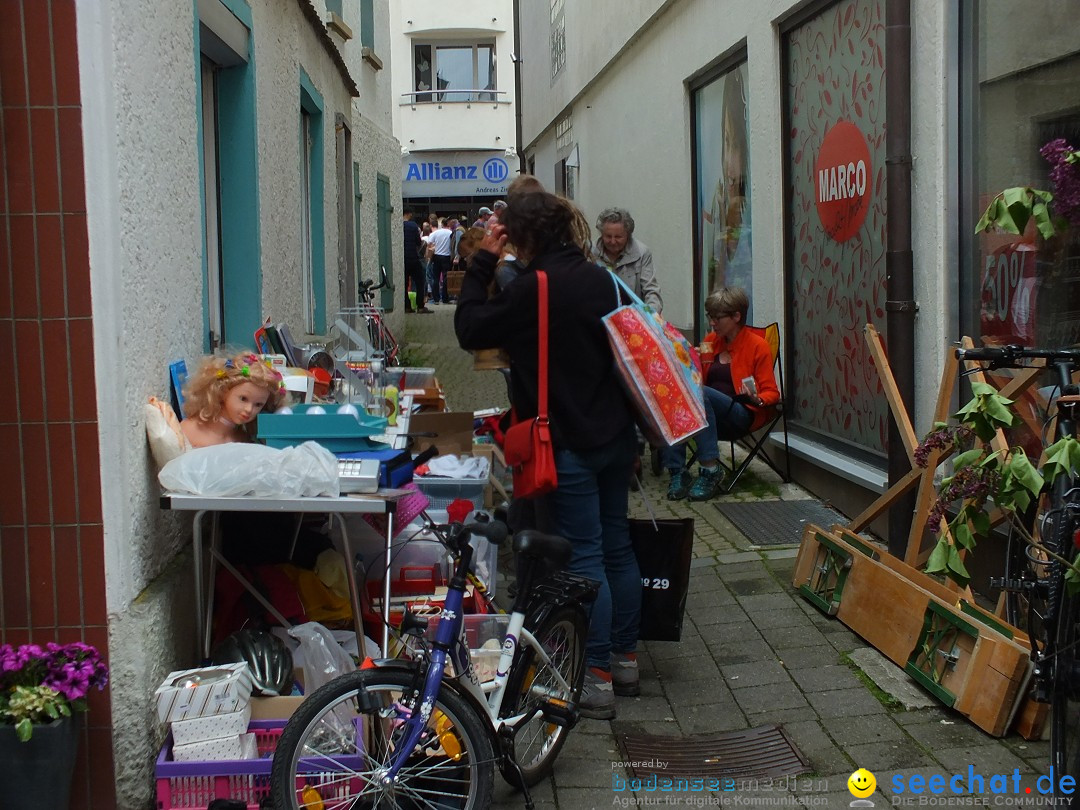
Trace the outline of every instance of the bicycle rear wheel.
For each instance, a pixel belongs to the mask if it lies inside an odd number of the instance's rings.
[[[554,609],[533,634],[549,659],[545,662],[532,647],[524,647],[509,675],[502,716],[506,717],[528,712],[548,699],[577,703],[585,674],[584,655],[587,630],[587,620],[582,610],[573,606],[565,605]],[[571,728],[554,724],[540,714],[515,729],[511,754],[521,771],[508,762],[500,764],[503,777],[509,784],[520,788],[522,781],[531,786],[549,774]],[[560,684],[560,677],[570,688]]]
[[[1023,588],[1013,587],[1005,591],[1005,618],[1008,623],[1028,634],[1041,650],[1048,641],[1047,618],[1049,614],[1047,596],[1050,589],[1049,581],[1053,574],[1050,558],[1038,548],[1029,545],[1020,529],[1013,527],[1008,534],[1005,563],[1005,581],[1014,583],[1019,582],[1025,583]],[[1053,537],[1053,522],[1044,515],[1037,522],[1032,514],[1021,517],[1027,534],[1036,534],[1035,527],[1042,526],[1038,533]]]
[[[1075,779],[1080,778],[1080,674],[1078,670],[1077,645],[1080,641],[1080,598],[1068,595],[1062,587],[1057,618],[1053,666],[1053,690],[1051,714],[1051,755],[1053,768],[1055,795],[1062,776],[1068,775]],[[1072,801],[1072,790],[1067,796]]]
[[[491,740],[472,707],[457,694],[443,688],[435,701],[422,736],[391,784],[383,785],[381,776],[390,765],[405,729],[405,720],[421,708],[415,673],[409,671],[372,669],[349,673],[328,683],[305,700],[290,719],[279,740],[272,765],[272,797],[276,810],[297,810],[314,807],[379,808],[465,810],[480,810],[490,805],[493,787],[494,757]]]

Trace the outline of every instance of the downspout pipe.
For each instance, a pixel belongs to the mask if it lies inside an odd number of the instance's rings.
[[[911,0],[886,0],[886,56],[885,79],[886,101],[886,181],[887,229],[886,262],[887,281],[886,320],[889,363],[904,406],[908,414],[913,414],[915,380],[914,372],[915,319],[917,307],[914,297],[911,209]],[[903,558],[913,517],[916,496],[913,491],[888,510],[888,547],[891,554]],[[891,487],[911,469],[911,463],[894,419],[890,413],[888,437],[888,479]]]
[[[514,47],[513,56],[515,92],[514,102],[515,114],[515,145],[519,161],[519,170],[521,174],[525,174],[527,169],[523,145],[522,92],[522,81],[521,68],[522,62],[519,0],[513,0],[513,25]]]

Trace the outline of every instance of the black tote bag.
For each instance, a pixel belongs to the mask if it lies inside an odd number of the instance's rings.
[[[639,640],[680,641],[688,590],[694,531],[694,518],[656,520],[655,528],[652,520],[630,519],[630,535],[642,580],[642,598]]]

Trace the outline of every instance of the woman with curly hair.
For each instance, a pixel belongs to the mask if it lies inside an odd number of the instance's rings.
[[[615,714],[615,694],[634,695],[640,693],[635,652],[640,614],[641,581],[627,526],[628,484],[637,447],[631,407],[619,382],[602,318],[622,303],[614,278],[583,255],[579,215],[570,202],[539,189],[508,195],[508,206],[482,241],[465,275],[455,317],[455,328],[462,349],[502,346],[510,356],[512,401],[518,421],[536,417],[538,382],[538,269],[547,272],[549,321],[548,371],[549,412],[559,486],[544,503],[551,522],[550,530],[568,539],[574,547],[568,570],[601,582],[598,598],[592,605],[586,652],[588,669],[578,706],[583,716],[610,720]],[[489,299],[487,291],[507,240],[514,244],[523,263],[519,276]]]

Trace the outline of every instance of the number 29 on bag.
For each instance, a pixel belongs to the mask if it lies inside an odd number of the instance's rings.
[[[654,590],[666,590],[670,588],[670,581],[666,578],[656,578],[642,577],[643,588]]]

